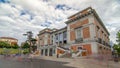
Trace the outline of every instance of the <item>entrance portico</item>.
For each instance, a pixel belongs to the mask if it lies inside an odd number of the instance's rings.
[[[41,55],[44,56],[54,56],[56,54],[56,50],[55,46],[49,46],[45,47],[41,47],[40,52],[41,50]]]

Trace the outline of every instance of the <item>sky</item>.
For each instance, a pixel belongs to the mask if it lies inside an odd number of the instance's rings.
[[[2,36],[13,37],[18,39],[19,40],[19,44],[27,39],[26,38],[26,37],[22,35],[28,31],[32,31],[34,34],[34,36],[37,36],[38,32],[43,29],[47,27],[50,28],[61,28],[66,26],[66,24],[64,23],[67,19],[67,18],[73,14],[74,14],[79,11],[91,6],[94,10],[95,9],[98,14],[106,27],[110,33],[110,39],[114,44],[116,40],[116,33],[119,29],[120,31],[120,0],[0,0],[0,37]]]

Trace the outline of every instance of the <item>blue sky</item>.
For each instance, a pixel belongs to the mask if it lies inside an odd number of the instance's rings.
[[[19,43],[24,41],[27,38],[23,36],[23,33],[26,33],[26,31],[33,31],[35,37],[35,35],[41,30],[47,27],[52,28],[61,28],[67,25],[63,22],[65,22],[69,16],[77,12],[90,6],[95,9],[105,25],[110,33],[110,37],[111,41],[115,42],[116,34],[117,31],[120,30],[120,0],[0,0],[0,36],[8,36],[17,38],[19,41]]]

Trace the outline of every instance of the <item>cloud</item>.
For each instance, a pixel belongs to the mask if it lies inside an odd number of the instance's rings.
[[[45,28],[45,26],[48,26],[50,28],[61,28],[66,26],[66,24],[64,22],[68,19],[66,18],[77,12],[90,6],[94,8],[95,9],[110,33],[110,39],[114,42],[116,41],[115,36],[117,31],[120,30],[120,24],[119,26],[120,18],[120,3],[119,5],[120,1],[118,0],[110,0],[112,1],[106,0],[69,0],[71,1],[67,0],[5,0],[9,2],[4,2],[0,3],[0,34],[1,32],[0,36],[11,36],[17,38],[20,42],[24,41],[26,37],[25,37],[21,35],[26,32],[32,30],[35,35],[41,30]]]
[[[0,21],[11,22],[11,23],[15,23],[15,21],[11,18],[7,16],[0,16]]]

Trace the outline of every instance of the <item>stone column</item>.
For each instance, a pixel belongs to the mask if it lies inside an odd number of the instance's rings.
[[[57,45],[55,48],[55,55],[57,55]]]
[[[56,48],[54,46],[52,49],[52,55],[55,56],[56,54]]]
[[[53,35],[53,45],[55,45],[55,38],[56,40],[54,33]]]
[[[45,49],[43,49],[43,56],[45,56]]]
[[[70,24],[68,24],[67,27],[67,42],[70,43]]]
[[[60,38],[59,34],[58,32],[58,45],[59,45],[59,41],[60,39],[59,36]]]
[[[62,46],[63,44],[63,40],[64,42],[63,37],[64,39],[63,35],[63,31],[62,34]]]

